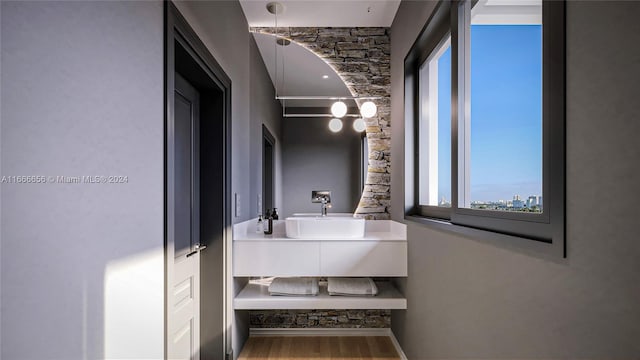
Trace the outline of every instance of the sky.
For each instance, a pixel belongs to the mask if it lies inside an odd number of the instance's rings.
[[[472,25],[471,36],[471,201],[511,200],[516,194],[526,199],[529,195],[542,195],[542,29],[540,25]],[[451,199],[450,192],[450,122],[440,120],[439,125],[439,198]],[[451,62],[449,49],[441,57],[438,64],[439,94],[450,94]],[[439,96],[439,119],[450,119],[450,96]]]

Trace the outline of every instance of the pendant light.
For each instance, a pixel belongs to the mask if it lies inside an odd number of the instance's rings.
[[[361,106],[361,115],[366,118],[370,118],[376,115],[377,111],[377,108],[375,104],[371,101],[365,101]]]
[[[331,112],[333,116],[337,118],[341,118],[345,116],[347,112],[347,107],[345,103],[341,101],[336,101],[331,107]]]
[[[329,123],[329,128],[332,132],[336,133],[342,130],[343,125],[342,120],[341,120],[337,118],[333,118]]]
[[[278,20],[278,15],[282,14],[285,10],[285,6],[277,1],[266,3],[267,11],[274,16],[275,33],[276,41],[274,52],[275,54],[274,70],[275,77],[274,84],[276,100],[282,100],[283,102],[283,117],[291,117],[291,114],[286,114],[286,105],[283,100],[288,99],[301,100],[337,100],[331,106],[330,110],[333,117],[328,124],[330,131],[336,133],[341,131],[343,127],[343,121],[340,119],[346,116],[351,117],[358,117],[357,114],[347,114],[348,108],[346,104],[343,100],[347,99],[357,101],[368,99],[361,106],[360,114],[363,118],[357,118],[352,124],[354,130],[358,132],[362,132],[366,130],[366,124],[364,119],[374,117],[377,112],[377,107],[370,99],[379,98],[379,96],[366,96],[362,97],[354,96],[341,97],[327,96],[295,96],[281,95],[281,92],[285,92],[285,63],[284,48],[291,44],[291,40],[286,38],[286,28],[284,36],[280,35]],[[295,114],[295,117],[316,117],[320,114]],[[280,52],[283,60],[279,65],[278,56]],[[330,77],[327,75],[323,75],[323,80]],[[282,79],[280,82],[280,72],[282,72]]]

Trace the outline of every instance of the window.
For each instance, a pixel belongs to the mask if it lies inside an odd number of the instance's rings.
[[[406,188],[414,192],[408,197],[407,215],[420,217],[419,221],[476,236],[502,239],[564,255],[564,2],[532,0],[441,1],[405,59],[405,110],[409,148],[415,149],[406,153],[416,166],[407,172],[414,183]]]
[[[420,155],[419,181],[421,185],[420,198],[420,204],[429,206],[450,207],[451,193],[451,55],[450,36],[447,36],[420,67],[419,72],[419,151]]]
[[[463,162],[468,166],[468,170],[460,180],[465,182],[465,196],[459,198],[459,206],[466,208],[505,211],[530,212],[541,212],[542,173],[542,43],[541,4],[526,6],[521,1],[508,5],[492,5],[488,2],[478,2],[471,10],[470,24],[465,21],[462,25],[470,28],[470,43],[468,49],[470,61],[468,82],[463,85],[470,88],[470,113],[468,117],[468,142],[463,145],[470,147]]]

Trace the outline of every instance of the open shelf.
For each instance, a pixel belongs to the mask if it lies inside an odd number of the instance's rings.
[[[271,296],[268,291],[268,286],[263,284],[248,283],[234,299],[234,310],[241,310],[286,309],[406,309],[407,305],[406,300],[390,282],[376,282],[378,289],[378,294],[375,296],[329,296],[326,286],[320,286],[320,290],[318,296]]]

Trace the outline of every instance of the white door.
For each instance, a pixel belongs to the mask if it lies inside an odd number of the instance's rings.
[[[168,125],[169,135],[168,154],[168,185],[167,207],[169,242],[167,252],[169,258],[167,272],[168,279],[167,292],[167,358],[173,360],[199,360],[200,338],[200,256],[199,252],[202,248],[199,243],[199,145],[198,141],[199,131],[199,95],[196,89],[176,73],[175,80],[174,107],[174,121]]]

